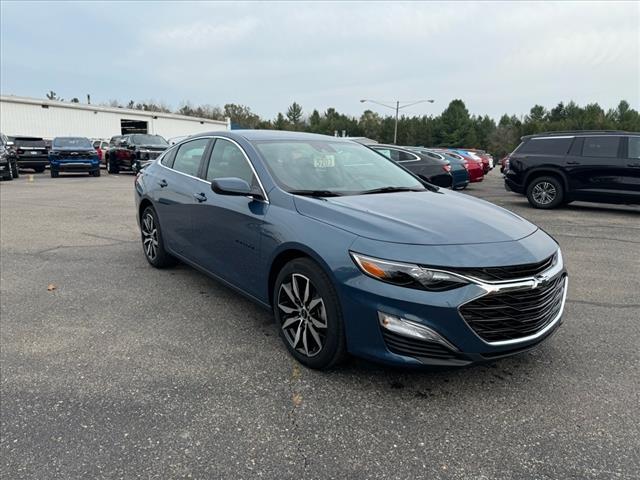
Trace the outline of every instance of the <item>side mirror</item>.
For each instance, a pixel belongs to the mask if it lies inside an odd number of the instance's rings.
[[[249,184],[243,179],[232,177],[226,178],[219,178],[212,180],[211,187],[215,193],[223,195],[242,196],[251,196],[253,192]]]

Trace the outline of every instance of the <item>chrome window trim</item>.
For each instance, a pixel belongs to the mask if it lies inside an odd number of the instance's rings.
[[[162,167],[168,170],[190,178],[196,179],[209,185],[213,183],[203,178],[193,176],[163,165],[160,160],[165,156],[168,151],[174,148],[178,148],[183,144],[192,141],[205,138],[210,139],[221,139],[229,141],[236,145],[242,153],[257,180],[263,196],[263,199],[257,199],[251,196],[248,197],[256,201],[260,201],[269,204],[270,202],[268,196],[260,178],[253,164],[244,150],[236,141],[228,137],[216,135],[210,136],[202,136],[194,138],[189,137],[184,139],[170,148],[164,151],[162,156],[154,160],[157,163]]]

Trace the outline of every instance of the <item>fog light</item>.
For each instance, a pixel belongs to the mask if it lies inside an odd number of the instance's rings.
[[[416,322],[382,312],[378,312],[378,316],[381,327],[403,336],[419,339],[425,341],[440,343],[450,349],[457,351],[458,349],[436,332],[430,328]]]

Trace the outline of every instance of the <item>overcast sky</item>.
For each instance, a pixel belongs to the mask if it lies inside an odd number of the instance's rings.
[[[401,100],[435,99],[435,103],[407,108],[407,114],[438,114],[454,98],[462,98],[471,112],[499,117],[502,113],[525,114],[535,103],[551,108],[560,101],[597,102],[606,109],[625,99],[636,109],[640,104],[640,2],[484,3],[354,3],[225,3],[117,2],[55,3],[11,2],[1,1],[0,87],[2,94],[42,97],[51,89],[66,99],[78,96],[84,103],[89,92],[94,102],[155,99],[175,108],[185,101],[222,105],[229,102],[246,104],[263,117],[272,118],[295,100],[302,105],[306,114],[332,106],[345,113],[360,115],[365,108],[358,99]],[[385,113],[385,109],[372,105],[372,109]]]

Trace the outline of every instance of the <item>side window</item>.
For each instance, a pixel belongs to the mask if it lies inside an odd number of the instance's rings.
[[[173,168],[173,166],[177,150],[177,149],[174,148],[166,152],[163,156],[161,160],[162,165],[163,165],[169,168]]]
[[[567,152],[573,141],[573,137],[559,137],[553,138],[533,138],[521,145],[517,150],[517,154],[529,154],[552,155],[565,155]]]
[[[640,137],[628,137],[628,151],[627,158],[636,159],[640,159]]]
[[[396,154],[397,152],[398,157],[398,161],[415,161],[420,159],[415,155],[408,152],[402,151],[395,151]]]
[[[610,136],[603,136],[599,137],[585,137],[582,153],[582,157],[599,157],[616,158],[618,154],[618,150],[620,141],[620,137]]]
[[[180,146],[173,161],[173,169],[179,172],[193,176],[197,176],[202,157],[209,141],[209,138],[202,138],[185,143]]]
[[[255,179],[252,169],[242,151],[233,143],[224,139],[218,138],[215,142],[211,155],[210,161],[207,169],[206,180],[211,181],[217,178],[226,178],[231,177],[243,179],[251,186],[255,184]]]
[[[376,148],[374,150],[379,153],[390,159],[392,158],[391,151],[390,149]]]

